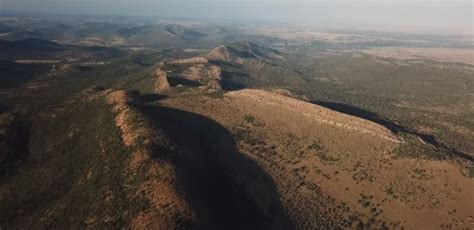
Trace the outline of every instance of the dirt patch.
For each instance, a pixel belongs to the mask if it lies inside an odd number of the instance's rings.
[[[195,66],[191,66],[187,71],[182,74],[185,78],[189,80],[196,81],[200,79],[201,79],[202,74],[204,67],[205,69],[204,65],[197,65]]]
[[[133,101],[132,97],[124,90],[116,90],[118,91],[114,91],[107,95],[107,102],[110,104],[117,104],[128,103]]]

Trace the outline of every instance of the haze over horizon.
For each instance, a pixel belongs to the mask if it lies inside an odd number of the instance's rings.
[[[305,0],[298,0],[294,1],[284,0],[273,1],[267,0],[240,0],[236,1],[226,0],[185,0],[169,1],[139,0],[132,3],[122,0],[100,0],[96,1],[88,0],[83,1],[73,0],[41,0],[37,1],[29,0],[1,0],[0,5],[0,10],[4,11],[55,14],[78,14],[144,16],[148,16],[168,18],[179,18],[226,22],[260,22],[313,24],[319,26],[331,26],[404,31],[426,31],[473,34],[473,8],[472,1],[428,1],[424,0],[412,1],[403,0],[399,1],[385,0],[380,1],[360,0],[311,1]]]
[[[474,229],[474,44],[472,0],[0,0],[0,214],[0,229],[162,229],[171,230],[272,229],[283,230],[306,229]]]

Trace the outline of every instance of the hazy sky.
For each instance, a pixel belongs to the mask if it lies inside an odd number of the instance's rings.
[[[474,17],[472,0],[341,0],[206,0],[60,0],[0,0],[0,9],[4,10],[46,13],[81,14],[108,14],[135,15],[197,19],[203,19],[221,21],[262,21],[295,23],[334,24],[349,26],[359,25],[368,26],[372,25],[376,26],[385,25],[392,27],[421,28],[430,28],[436,30],[472,32]]]

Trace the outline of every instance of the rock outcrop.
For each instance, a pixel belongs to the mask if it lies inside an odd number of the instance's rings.
[[[212,60],[231,61],[231,53],[230,53],[228,48],[224,46],[219,46],[215,48],[207,55],[208,60]]]
[[[285,59],[281,55],[279,51],[268,48],[258,45],[254,43],[239,43],[229,46],[220,46],[213,49],[206,57],[210,60],[224,61],[229,62],[233,62],[241,64],[245,59],[256,59],[260,58],[269,59]]]
[[[208,78],[209,76],[208,86],[210,89],[221,90],[222,88],[221,84],[222,76],[222,71],[220,67],[215,65],[214,65],[208,68]]]
[[[167,72],[163,71],[161,68],[157,68],[154,74],[156,78],[155,89],[156,92],[159,92],[164,91],[170,88],[170,85],[168,81],[168,76]]]
[[[179,59],[168,62],[170,64],[204,64],[208,63],[208,59],[204,57],[192,57],[194,58],[180,59]]]
[[[155,160],[153,155],[160,154],[153,151],[153,149],[167,149],[169,144],[166,138],[161,134],[159,130],[154,129],[150,121],[133,106],[131,105],[133,98],[130,94],[123,90],[107,91],[106,99],[107,103],[113,106],[113,110],[116,114],[115,121],[116,125],[121,131],[122,143],[134,151],[129,161],[128,171],[131,173],[127,183],[136,186],[137,191],[134,195],[148,202],[148,207],[140,212],[132,220],[130,224],[130,229],[180,229],[184,225],[193,225],[196,221],[195,215],[181,191],[175,187],[177,179],[176,171],[173,163],[165,159]]]

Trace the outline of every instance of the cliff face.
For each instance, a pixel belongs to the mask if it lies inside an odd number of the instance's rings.
[[[218,90],[222,90],[221,82],[222,78],[222,69],[218,66],[214,65],[210,67],[209,66],[208,73],[209,80],[208,85],[208,87],[212,89]]]
[[[170,88],[170,85],[168,81],[168,74],[164,71],[159,68],[158,67],[155,71],[155,79],[156,77],[155,90],[156,92],[160,92],[166,90]]]

